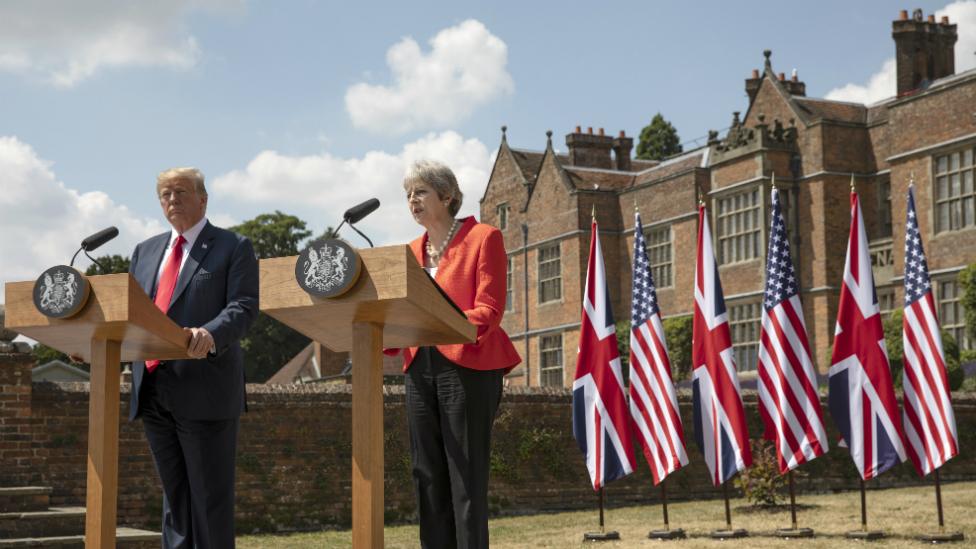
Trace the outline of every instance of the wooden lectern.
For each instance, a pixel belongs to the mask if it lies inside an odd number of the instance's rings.
[[[43,315],[35,307],[32,294],[34,281],[6,283],[6,327],[65,353],[83,358],[91,364],[86,507],[86,548],[115,549],[117,512],[120,361],[187,358],[186,350],[188,337],[183,330],[158,309],[129,273],[88,277],[92,291],[86,304],[77,315],[67,319],[53,319]]]
[[[383,547],[384,494],[383,401],[382,349],[427,345],[472,342],[478,331],[447,299],[423,270],[407,245],[359,250],[363,265],[358,281],[347,293],[335,298],[314,298],[304,291],[294,278],[297,256],[260,260],[260,304],[261,310],[334,351],[350,351],[352,359],[352,434],[353,456],[352,479],[352,524],[354,549]]]

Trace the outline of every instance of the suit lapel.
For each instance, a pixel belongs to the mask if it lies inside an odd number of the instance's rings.
[[[172,306],[189,285],[189,282],[212,247],[212,241],[215,235],[209,222],[207,222],[193,246],[180,272],[170,305]]]
[[[137,281],[151,298],[154,298],[157,281],[157,275],[164,256],[171,233],[165,233],[150,240],[146,245],[146,249],[143,256],[148,260],[142,263],[143,267],[135,273]]]

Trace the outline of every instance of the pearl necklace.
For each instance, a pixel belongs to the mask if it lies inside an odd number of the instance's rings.
[[[458,220],[454,218],[451,228],[439,248],[435,249],[428,238],[426,245],[426,252],[431,262],[436,266],[438,262],[453,236],[458,226]]]

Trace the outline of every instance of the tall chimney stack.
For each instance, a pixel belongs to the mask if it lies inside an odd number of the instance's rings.
[[[892,34],[896,47],[897,96],[901,96],[910,94],[927,86],[932,81],[954,74],[954,46],[958,39],[957,25],[951,23],[944,17],[941,23],[936,22],[934,14],[925,19],[921,9],[915,9],[910,18],[903,9],[898,19],[892,22],[893,30]]]

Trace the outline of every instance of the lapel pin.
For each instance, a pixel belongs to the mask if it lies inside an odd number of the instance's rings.
[[[207,243],[203,243],[202,246],[203,249],[207,249],[208,248],[208,244]]]

